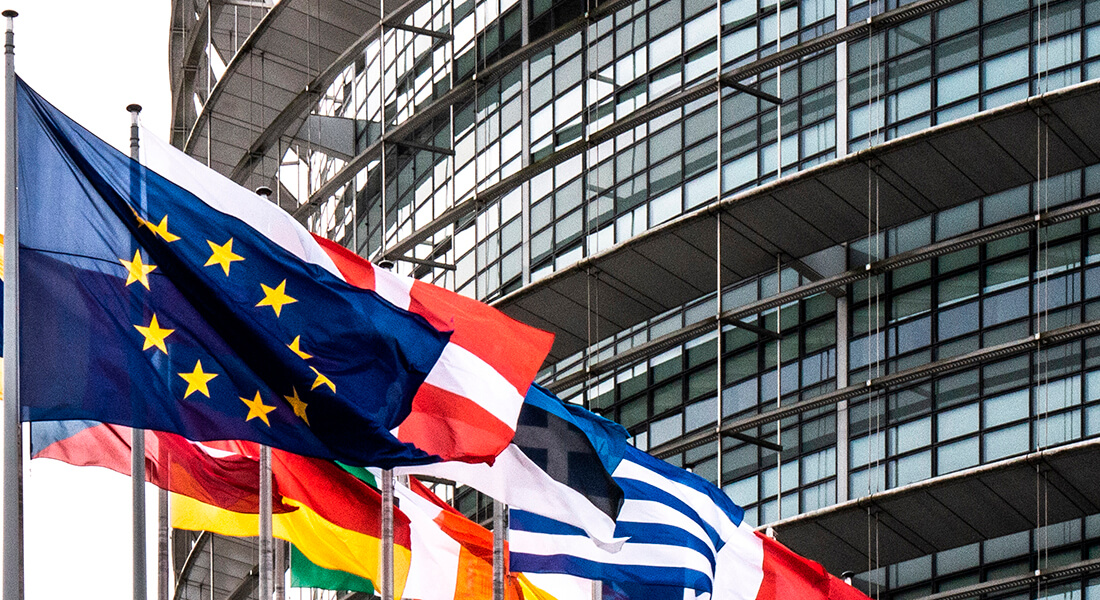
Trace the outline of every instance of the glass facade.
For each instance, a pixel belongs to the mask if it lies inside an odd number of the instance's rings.
[[[634,240],[647,231],[730,198],[748,197],[771,182],[849,159],[884,143],[1100,77],[1100,0],[635,0],[428,0],[390,20],[325,91],[313,114],[355,121],[354,160],[296,141],[283,155],[280,180],[295,194],[306,226],[373,259],[395,256],[398,271],[491,303]],[[847,233],[847,241],[806,256],[785,257],[776,268],[722,287],[645,321],[590,336],[589,348],[546,366],[539,379],[547,387],[618,355],[632,358],[556,392],[626,426],[633,444],[714,482],[746,509],[746,519],[757,527],[931,479],[1100,436],[1100,336],[1068,334],[1058,343],[1025,345],[1042,334],[1100,320],[1100,209],[1100,166],[1083,157],[1085,166],[935,210],[895,227],[879,229],[869,182],[865,222]],[[852,565],[885,598],[916,598],[1100,557],[1100,513],[889,565]],[[996,598],[1100,599],[1100,579],[1080,575]],[[687,436],[754,419],[751,425],[686,449],[676,445]],[[487,519],[493,504],[479,494],[459,492],[454,501],[467,513]],[[865,383],[867,391],[768,418],[777,408],[802,406]],[[818,279],[848,272],[851,282],[815,293],[797,292]],[[772,299],[773,307],[716,324],[716,315]],[[1028,220],[1062,208],[1081,211],[1068,219]],[[1018,161],[1042,171],[1043,147]],[[904,384],[877,384],[902,373]],[[688,330],[673,343],[653,343]]]

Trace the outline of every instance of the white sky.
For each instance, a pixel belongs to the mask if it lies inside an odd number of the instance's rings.
[[[128,152],[129,116],[124,107],[133,102],[143,105],[142,122],[164,137],[168,135],[170,103],[168,52],[170,0],[0,0],[0,9],[15,9],[21,14],[15,21],[16,69],[20,76],[55,106],[111,144]],[[25,598],[35,600],[75,594],[87,600],[129,598],[132,593],[130,479],[102,469],[74,467],[44,459],[30,462],[25,483]],[[149,568],[150,598],[155,599],[155,488],[147,486],[149,526]]]

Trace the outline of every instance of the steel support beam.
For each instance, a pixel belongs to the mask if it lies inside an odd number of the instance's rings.
[[[784,101],[779,97],[774,95],[749,86],[741,83],[729,76],[720,76],[719,81],[726,86],[736,90],[750,95],[775,105],[781,105]]]
[[[794,301],[832,290],[841,290],[847,285],[878,274],[964,249],[1032,230],[1036,228],[1063,222],[1091,214],[1100,213],[1100,199],[1078,203],[1052,210],[1037,216],[1029,215],[878,261],[869,265],[824,278],[773,296],[724,312],[721,317],[722,321],[741,320]],[[701,321],[635,347],[591,366],[588,373],[574,373],[547,384],[553,391],[560,392],[580,383],[585,379],[655,355],[704,333],[712,326],[709,321]]]
[[[436,31],[424,28],[408,25],[396,20],[391,20],[384,23],[385,27],[401,30],[420,35],[423,35],[446,41],[453,41],[453,35],[443,32]]]
[[[994,360],[1018,355],[1044,347],[1100,334],[1100,320],[1065,327],[951,358],[945,359],[883,376],[760,414],[736,420],[730,420],[719,428],[719,433],[725,435],[747,431],[757,427],[805,412],[903,385],[937,375],[950,373]],[[672,442],[649,449],[650,453],[661,459],[712,442],[716,432],[712,430],[704,430]]]
[[[455,270],[457,266],[450,264],[444,263],[427,259],[422,259],[406,256],[401,256],[397,257],[394,257],[390,260],[398,261],[402,261],[424,266],[449,270]]]

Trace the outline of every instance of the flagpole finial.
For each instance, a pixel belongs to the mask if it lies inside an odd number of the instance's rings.
[[[131,116],[131,146],[132,154],[137,147],[139,136],[139,117],[142,107],[138,104],[134,103],[125,107]]]
[[[10,9],[8,9],[1,12],[2,16],[9,18],[14,18],[18,16],[18,12],[14,10]]]

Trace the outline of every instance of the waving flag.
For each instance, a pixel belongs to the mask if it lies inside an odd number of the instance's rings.
[[[602,581],[606,597],[634,600],[676,598],[707,594],[714,600],[784,600],[791,597],[803,600],[854,600],[866,597],[829,574],[817,564],[795,554],[773,540],[762,537],[743,521],[743,511],[712,483],[631,447],[617,437],[607,436],[604,443],[620,448],[618,463],[606,465],[625,495],[616,523],[615,536],[628,539],[616,550],[597,543],[583,530],[567,523],[525,510],[511,510],[510,526],[511,564],[516,571],[561,574]]]
[[[295,546],[291,543],[291,556],[290,560],[291,582],[291,587],[299,587],[346,591],[355,591],[373,595],[375,591],[374,583],[369,579],[347,572],[320,567],[311,561]]]
[[[259,513],[259,463],[255,458],[215,451],[173,434],[145,430],[146,480],[160,487],[234,512]],[[124,475],[131,476],[131,430],[126,427],[89,421],[31,422],[31,457],[55,459],[75,466],[97,466],[107,468]],[[273,512],[290,512],[295,508],[282,504],[277,490],[273,490]]]
[[[408,487],[395,482],[395,498],[401,512],[409,518],[411,538],[411,557],[407,580],[401,596],[410,600],[491,600],[493,596],[493,534],[470,520],[440,499],[415,478],[410,478]],[[304,564],[292,562],[292,579],[297,586],[359,591],[373,594],[373,582],[357,578],[349,574],[322,569],[311,563]],[[506,567],[505,600],[555,600],[552,596],[540,589],[522,574],[507,573]],[[350,472],[370,483],[375,481],[374,476],[364,469],[348,468]]]
[[[272,450],[273,485],[281,493],[283,503],[298,509],[291,512],[273,515],[274,536],[289,541],[314,564],[327,570],[347,572],[360,579],[377,580],[381,554],[381,497],[378,492],[334,463]],[[173,527],[190,530],[206,530],[233,536],[258,536],[258,519],[256,515],[230,511],[173,493],[171,515]],[[410,563],[412,548],[409,518],[396,509],[394,515],[395,545],[394,549],[395,589],[399,598],[405,585]]]
[[[515,434],[524,397],[552,345],[554,335],[520,323],[484,304],[438,287],[374,268],[370,263],[331,241],[316,238],[351,284],[374,290],[396,305],[423,316],[438,327],[453,330],[450,342],[414,398],[411,415],[399,426],[399,438],[444,459],[471,462],[489,462],[504,450]]]
[[[398,438],[443,459],[471,462],[491,461],[512,439],[523,398],[552,345],[553,335],[518,322],[491,307],[458,294],[381,269],[335,243],[311,235],[282,210],[183,154],[156,136],[143,130],[143,150],[146,166],[167,177],[215,209],[242,220],[303,261],[319,267],[357,287],[372,290],[396,306],[422,316],[442,330],[453,330],[452,337],[413,399],[410,415],[399,424]]]
[[[521,509],[560,521],[580,530],[611,549],[616,548],[615,521],[623,502],[623,491],[610,475],[607,465],[617,464],[625,446],[626,432],[622,427],[577,407],[565,404],[543,388],[531,385],[518,420],[518,427],[512,443],[497,459],[493,465],[450,462],[398,469],[402,473],[431,475],[452,480],[474,488],[505,503],[514,509]]]
[[[84,130],[19,82],[18,110],[21,252],[22,403],[24,420],[91,420],[177,433],[191,440],[244,439],[305,455],[380,466],[429,462],[438,458],[390,434],[409,414],[414,393],[441,356],[449,337],[419,316],[397,308],[373,291],[356,288],[319,265],[301,259],[274,240],[286,237],[287,229],[261,230],[204,202],[190,192],[131,160]]]

